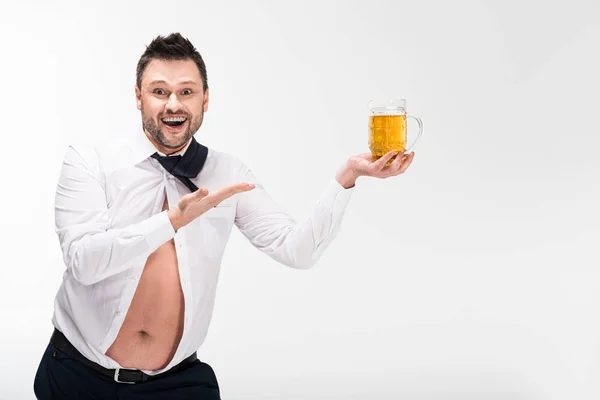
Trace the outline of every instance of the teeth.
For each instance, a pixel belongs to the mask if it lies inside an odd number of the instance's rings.
[[[174,117],[169,117],[167,118],[163,118],[162,120],[166,122],[183,122],[187,119],[183,117],[172,118]]]

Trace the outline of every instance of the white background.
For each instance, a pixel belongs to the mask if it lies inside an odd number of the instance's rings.
[[[134,131],[141,120],[134,101],[135,63],[154,36],[177,31],[191,39],[206,60],[212,101],[197,140],[241,157],[293,216],[302,218],[347,156],[367,150],[367,100],[379,97],[406,97],[409,113],[422,117],[426,129],[408,173],[390,180],[360,179],[338,237],[313,270],[298,271],[279,265],[253,248],[235,229],[224,260],[213,323],[198,356],[216,368],[224,399],[474,399],[583,400],[600,398],[600,272],[598,268],[599,176],[600,7],[596,1],[260,1],[153,1],[87,2],[2,0],[0,11],[0,95],[2,155],[0,159],[2,226],[0,282],[0,399],[33,399],[33,377],[51,331],[52,302],[63,272],[53,218],[54,191],[65,146],[76,138],[104,135],[108,140]]]

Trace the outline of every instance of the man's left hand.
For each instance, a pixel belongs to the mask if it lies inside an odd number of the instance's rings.
[[[373,160],[371,153],[365,153],[355,156],[350,157],[346,163],[339,169],[336,175],[337,180],[344,188],[349,188],[355,185],[356,179],[361,176],[368,176],[383,179],[402,174],[407,170],[414,158],[414,152],[405,155],[391,151],[377,160]],[[385,165],[395,156],[394,160],[389,165]]]

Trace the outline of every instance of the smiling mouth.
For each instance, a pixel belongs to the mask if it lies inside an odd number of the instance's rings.
[[[187,120],[187,118],[183,117],[168,117],[160,119],[162,122],[169,127],[179,127],[184,124]]]

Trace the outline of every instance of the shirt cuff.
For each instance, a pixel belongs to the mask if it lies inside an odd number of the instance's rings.
[[[140,228],[143,235],[144,235],[149,246],[153,251],[175,236],[175,232],[166,210],[151,217],[144,221],[143,225]]]
[[[334,177],[329,183],[325,190],[322,194],[318,202],[323,206],[330,209],[341,207],[342,209],[346,207],[356,187],[356,184],[350,188],[346,188],[341,185]]]

